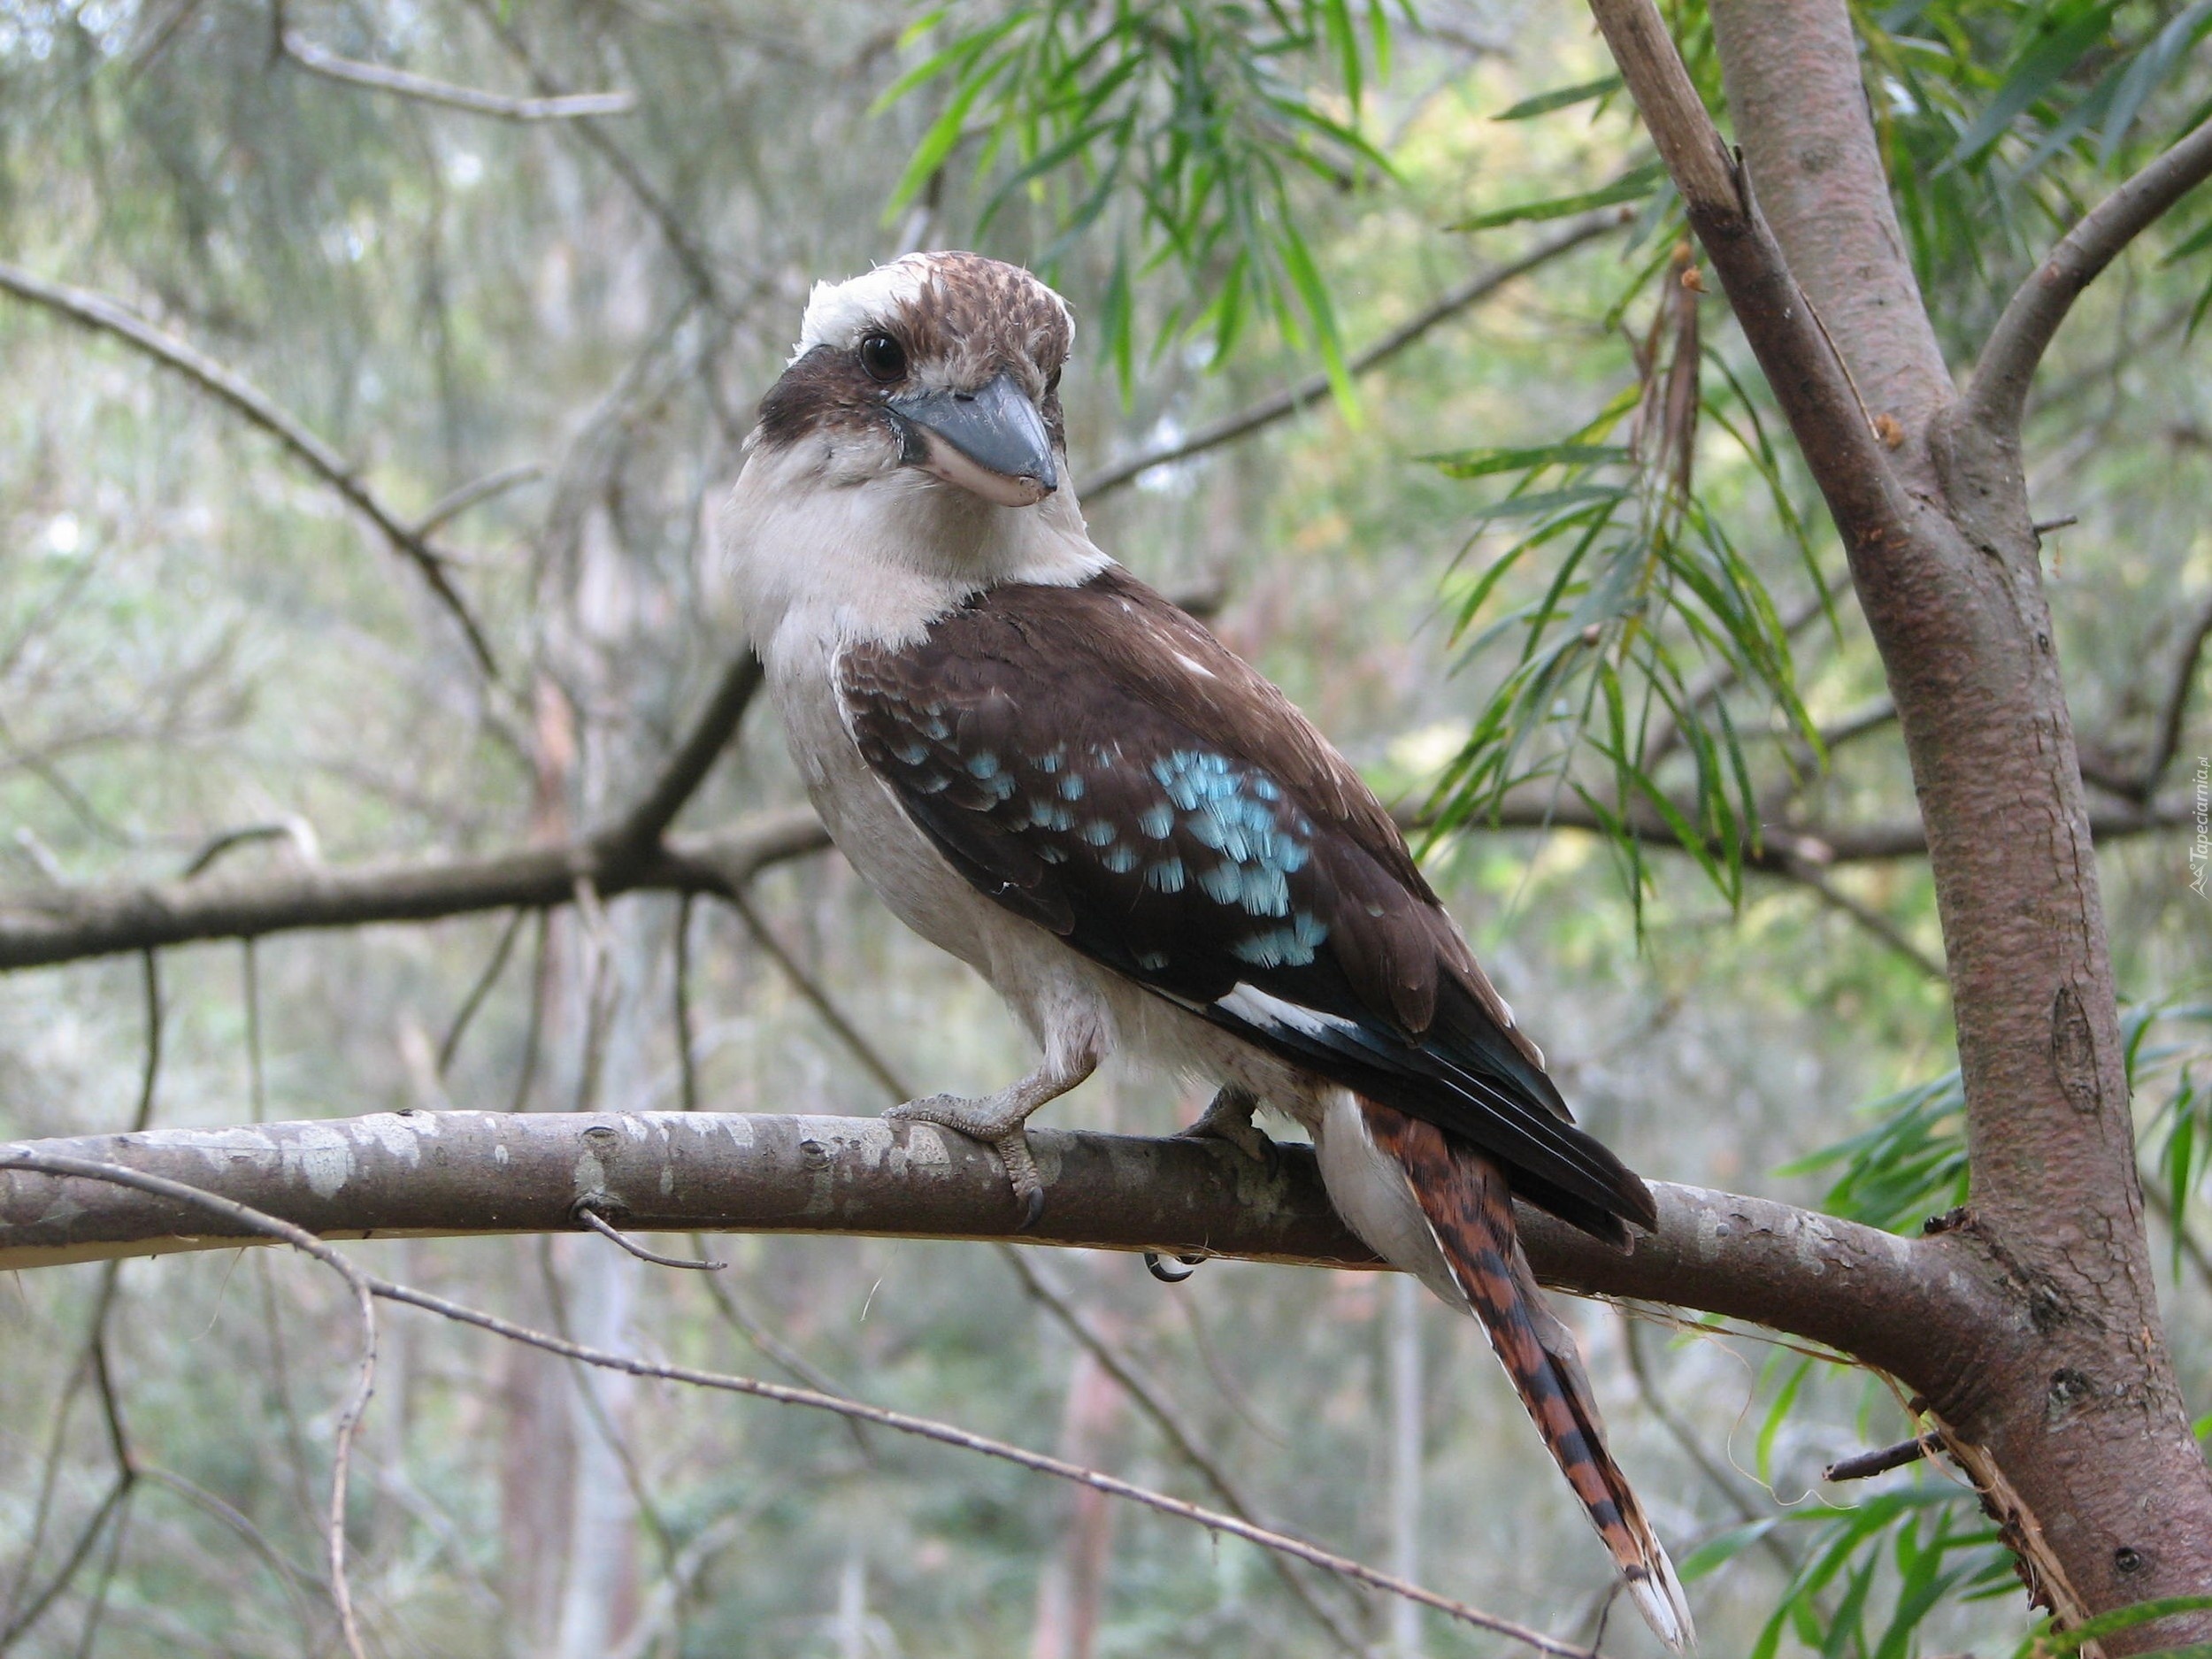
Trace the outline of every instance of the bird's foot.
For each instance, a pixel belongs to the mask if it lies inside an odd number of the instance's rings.
[[[1272,1176],[1280,1165],[1277,1144],[1255,1125],[1254,1115],[1260,1102],[1255,1095],[1235,1086],[1225,1086],[1217,1092],[1199,1119],[1173,1137],[1180,1139],[1214,1139],[1224,1141],[1245,1153]]]
[[[904,1102],[887,1110],[886,1118],[910,1122],[923,1122],[941,1126],[991,1147],[1000,1158],[1025,1214],[1017,1230],[1029,1232],[1041,1217],[1045,1199],[1044,1187],[1023,1127],[1031,1108],[1003,1094],[979,1100],[940,1094]]]

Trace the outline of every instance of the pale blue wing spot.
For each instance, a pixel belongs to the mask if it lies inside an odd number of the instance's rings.
[[[1058,784],[1058,790],[1063,798],[1070,802],[1080,800],[1085,795],[1087,785],[1084,779],[1079,774],[1071,773],[1061,779]]]
[[[1187,875],[1184,864],[1179,858],[1171,857],[1164,861],[1148,866],[1145,874],[1146,884],[1156,891],[1167,894],[1179,893],[1186,886]]]
[[[1101,854],[1100,862],[1110,871],[1118,874],[1125,874],[1136,868],[1141,861],[1139,856],[1134,850],[1117,842]]]
[[[1156,841],[1166,841],[1171,833],[1174,822],[1174,813],[1170,806],[1164,803],[1146,808],[1140,815],[1138,821],[1140,828],[1146,836]]]
[[[1112,823],[1103,819],[1092,819],[1085,822],[1079,833],[1082,840],[1093,846],[1101,848],[1110,845],[1117,840],[1118,833]]]
[[[1136,953],[1135,960],[1138,966],[1148,972],[1158,972],[1166,968],[1170,958],[1164,953],[1148,951]]]

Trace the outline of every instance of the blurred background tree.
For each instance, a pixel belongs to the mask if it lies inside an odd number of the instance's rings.
[[[1594,1129],[1654,1177],[1753,1187],[1907,1233],[1963,1197],[1962,1109],[1936,911],[1893,709],[1826,518],[1583,9],[1563,4],[887,5],[698,0],[432,6],[128,0],[0,9],[0,353],[12,389],[0,459],[0,846],[16,908],[65,907],[71,890],[553,847],[626,812],[729,669],[740,629],[710,590],[711,517],[811,284],[917,245],[970,245],[1043,269],[1077,308],[1079,359],[1064,389],[1075,468],[1100,544],[1213,619],[1432,833],[1429,867]],[[1015,1472],[760,1405],[602,1379],[468,1333],[395,1321],[356,1474],[354,1594],[374,1651],[395,1655],[1489,1652],[1467,1634]],[[731,1282],[649,1271],[593,1238],[363,1246],[378,1268],[603,1344],[817,1380],[1201,1495],[1190,1448],[1232,1471],[1257,1513],[1573,1640],[1644,1650],[1473,1328],[1373,1279],[1218,1263],[1173,1291],[1103,1254],[1017,1269],[987,1245],[733,1239]],[[1005,1075],[1019,1043],[992,1000],[893,925],[832,856],[765,870],[743,910],[667,892],[79,959],[0,984],[0,1133],[22,1138],[430,1106],[841,1111]],[[328,1651],[317,1519],[351,1340],[349,1304],[309,1265],[257,1250],[19,1274],[0,1299],[0,1647],[24,1654]],[[2190,357],[2212,288],[2202,206],[2147,233],[2059,336],[2027,429],[2056,631],[2093,796],[2174,1358],[2193,1411],[2207,1411],[2205,906],[2187,839],[2212,555],[2202,522],[2212,425]],[[1683,1554],[1709,1650],[1896,1655],[2009,1649],[2030,1627],[2005,1553],[1964,1484],[1934,1467],[1824,1485],[1837,1457],[1916,1432],[1879,1379],[1749,1331],[1571,1307],[1625,1463]],[[1963,0],[1856,12],[1867,83],[1915,273],[1955,359],[2080,209],[2203,118],[2205,6]],[[684,811],[687,827],[725,829],[799,800],[779,741],[757,715]],[[1152,1079],[1110,1078],[1066,1102],[1058,1122],[1164,1133],[1200,1102]],[[1687,4],[1670,19],[1709,106],[1725,105],[1709,19]],[[1071,1333],[1068,1308],[1144,1371],[1165,1422]]]

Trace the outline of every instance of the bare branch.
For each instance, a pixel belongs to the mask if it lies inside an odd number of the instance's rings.
[[[473,657],[487,675],[496,680],[498,667],[485,637],[447,573],[445,557],[374,495],[345,460],[296,418],[250,382],[182,340],[162,332],[121,303],[104,295],[42,280],[17,266],[0,262],[0,289],[61,314],[81,326],[120,340],[187,379],[269,435],[333,488],[378,530],[395,550],[415,565],[434,595],[461,627]]]
[[[2059,326],[2081,293],[2131,242],[2212,173],[2212,121],[2208,119],[2120,186],[2077,223],[2014,293],[1985,342],[1962,403],[1960,416],[1995,435],[2017,436],[2033,374]]]
[[[442,1079],[449,1072],[460,1043],[474,1015],[502,973],[516,940],[529,912],[519,909],[515,910],[495,944],[495,950],[456,1014],[449,1030],[436,1051],[434,1068],[435,1079]]]
[[[134,1132],[146,1131],[152,1118],[161,1064],[165,1010],[160,980],[158,954],[150,947],[142,953],[144,1016],[144,1056],[140,1093],[132,1124]]]
[[[728,1263],[720,1260],[683,1258],[657,1252],[640,1245],[610,1223],[590,1206],[579,1206],[578,1217],[590,1229],[638,1259],[651,1264],[682,1270],[717,1272],[726,1269]]]
[[[348,868],[299,871],[251,879],[23,893],[0,899],[0,971],[211,939],[257,937],[281,932],[432,919],[512,908],[547,909],[569,903],[580,879],[589,880],[603,896],[640,890],[726,895],[760,867],[826,848],[828,839],[810,810],[797,810],[765,816],[718,834],[675,837],[644,857],[616,864],[593,842],[503,852],[474,859],[374,863]]]
[[[1179,1456],[1208,1484],[1225,1507],[1240,1518],[1263,1525],[1235,1481],[1184,1422],[1162,1387],[1097,1325],[1030,1252],[1002,1243],[998,1251],[1033,1299],[1048,1310],[1152,1421]],[[1286,1559],[1278,1555],[1270,1556],[1283,1583],[1305,1610],[1352,1659],[1363,1659],[1369,1647],[1338,1610],[1323,1602]]]
[[[1947,971],[1882,912],[1838,888],[1822,872],[1799,858],[1785,862],[1781,873],[1813,892],[1823,902],[1844,915],[1917,968],[1922,973],[1938,984],[1948,985]]]
[[[736,730],[762,683],[763,672],[758,658],[749,650],[733,659],[694,725],[665,762],[646,795],[619,824],[595,837],[603,863],[613,868],[650,854],[679,812],[695,792]]]
[[[547,469],[541,463],[530,462],[503,468],[457,488],[434,504],[416,525],[416,534],[426,538],[470,509],[518,487],[543,477]]]
[[[720,833],[672,838],[643,859],[618,864],[595,842],[498,853],[474,859],[381,863],[292,872],[238,881],[30,890],[0,895],[0,972],[211,939],[259,937],[283,932],[431,920],[511,908],[549,909],[571,902],[578,879],[589,879],[603,897],[643,890],[731,898],[757,870],[829,849],[828,836],[810,810],[795,809],[762,816]],[[1793,857],[1817,867],[1922,856],[1927,851],[1924,830],[1916,820],[1857,825],[1768,826],[1762,847],[1743,856],[1746,867],[1763,874],[1788,874],[1785,862]],[[1470,829],[1609,831],[1586,807],[1538,792],[1517,795]],[[2089,816],[2092,833],[2099,843],[2186,827],[2193,821],[2185,801],[2171,799],[2101,809]],[[1672,828],[1640,811],[1627,818],[1627,832],[1656,849],[1678,846]]]
[[[2200,604],[2185,635],[2161,712],[2154,745],[2130,793],[2132,798],[2147,802],[2152,797],[2180,746],[2191,695],[2194,687],[2208,640],[2212,640],[2212,596]]]
[[[284,55],[304,70],[333,81],[483,116],[524,123],[623,115],[636,109],[636,95],[627,90],[520,98],[456,85],[405,71],[349,59],[312,42],[295,30],[284,30],[280,36]]]
[[[552,1336],[362,1271],[339,1252],[293,1223],[193,1186],[127,1167],[20,1147],[0,1148],[0,1169],[30,1170],[53,1179],[111,1184],[217,1220],[235,1236],[284,1242],[340,1272],[362,1302],[373,1333],[373,1295],[413,1307],[571,1360],[649,1379],[668,1381],[818,1409],[990,1457],[1093,1488],[1327,1570],[1562,1659],[1601,1659],[1592,1649],[1565,1642],[1309,1543],[1076,1464],[972,1432],[952,1425],[828,1394],[737,1376],[640,1360]],[[356,1659],[361,1659],[340,1576],[333,1585]],[[339,1471],[344,1470],[343,1443],[358,1410],[341,1421]],[[342,1483],[334,1478],[334,1514],[343,1497]],[[365,1386],[353,1404],[365,1404]]]
[[[1611,212],[1578,219],[1517,258],[1478,273],[1421,312],[1351,357],[1346,366],[1353,376],[1363,375],[1412,346],[1439,325],[1491,296],[1505,285],[1623,224],[1629,215]],[[1174,442],[1110,465],[1078,484],[1077,495],[1087,504],[1129,484],[1147,472],[1205,453],[1286,419],[1330,395],[1326,375],[1317,374]]]
[[[1936,1433],[1927,1433],[1897,1445],[1843,1458],[1827,1466],[1823,1472],[1823,1479],[1833,1482],[1845,1482],[1868,1479],[1912,1463],[1942,1450],[1942,1438]]]
[[[1792,273],[1777,241],[1750,198],[1747,178],[1721,140],[1651,0],[1591,0],[1591,8],[1729,299],[1848,546],[1902,545],[1912,511],[1843,361]]]
[[[596,122],[586,122],[569,129],[600,155],[653,221],[694,290],[717,311],[728,317],[734,310],[717,275],[714,263],[680,214],[652,184],[629,154]],[[472,8],[524,71],[541,97],[559,98],[571,96],[546,70],[500,8],[486,0],[471,0]]]
[[[1025,1212],[989,1148],[933,1127],[874,1119],[708,1113],[538,1114],[412,1111],[355,1118],[27,1142],[0,1152],[85,1159],[179,1178],[329,1238],[577,1232],[579,1201],[623,1216],[628,1231],[720,1231],[974,1239],[1363,1268],[1379,1265],[1331,1208],[1309,1148],[1284,1145],[1272,1172],[1225,1144],[1032,1130],[1048,1203],[1034,1231],[1017,1232]],[[1519,1212],[1529,1256],[1540,1279],[1571,1292],[1680,1304],[1787,1329],[1909,1378],[1936,1363],[1948,1341],[1997,1341],[1970,1256],[1951,1234],[1910,1240],[1759,1199],[1655,1182],[1662,1225],[1625,1256],[1532,1210]],[[229,1246],[257,1230],[216,1226],[169,1202],[19,1173],[0,1181],[0,1270]]]

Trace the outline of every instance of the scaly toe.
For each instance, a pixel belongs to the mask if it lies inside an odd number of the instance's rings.
[[[1024,1203],[1024,1217],[1017,1230],[1025,1233],[1034,1228],[1043,1213],[1046,1194],[1025,1133],[1018,1130],[994,1140],[990,1144],[1002,1160],[1017,1198]]]

